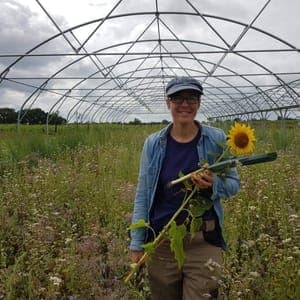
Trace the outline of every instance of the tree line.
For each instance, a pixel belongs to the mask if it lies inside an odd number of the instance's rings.
[[[21,119],[22,120],[20,120],[22,124],[28,124],[32,125],[37,124],[45,124],[47,120],[47,113],[42,110],[43,109],[37,108],[33,108],[35,109],[26,109],[22,110]],[[11,108],[0,108],[0,124],[12,124],[17,123],[18,116],[19,112]],[[49,124],[54,125],[66,124],[66,119],[60,116],[58,112],[54,112],[54,113],[49,114],[48,121],[49,119]]]

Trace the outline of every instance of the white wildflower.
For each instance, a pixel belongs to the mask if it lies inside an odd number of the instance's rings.
[[[65,262],[68,261],[64,258],[58,258],[58,261],[61,262]]]
[[[213,262],[213,261],[210,257],[209,259],[205,264],[205,265],[210,271],[214,271]]]
[[[300,217],[296,214],[293,214],[289,216],[289,218],[293,219],[297,219]]]
[[[62,282],[62,279],[56,276],[50,276],[50,281],[52,281],[53,285],[59,286]]]
[[[206,293],[201,295],[204,296],[202,297],[209,299],[211,298],[211,294]]]
[[[294,214],[293,214],[289,216],[289,222],[294,222],[300,217],[298,215]]]
[[[247,243],[249,247],[253,247],[255,245],[255,241],[252,240],[248,240]]]
[[[294,254],[296,256],[300,256],[300,249],[297,248],[299,247],[294,247],[293,255]]]
[[[72,240],[72,238],[66,238],[65,240],[65,244],[69,244]]]
[[[260,277],[260,274],[258,272],[254,271],[255,272],[250,272],[249,274],[250,276],[255,278]]]
[[[286,244],[292,241],[292,239],[290,238],[286,238],[288,239],[282,240],[282,244]]]

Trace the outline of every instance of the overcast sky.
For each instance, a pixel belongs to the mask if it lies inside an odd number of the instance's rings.
[[[21,55],[59,32],[36,0],[0,0],[0,55],[12,54]],[[103,0],[40,0],[40,2],[62,31],[74,26],[96,19],[105,17],[120,0]],[[300,0],[272,0],[253,25],[284,40],[296,48],[300,49],[300,23],[299,19],[300,11]],[[100,30],[88,40],[84,47],[90,52],[119,43],[136,40],[153,18],[153,14],[112,20],[103,24]],[[189,0],[200,13],[229,19],[248,24],[252,21],[266,3],[266,0],[254,0],[250,1],[236,0]],[[199,40],[221,47],[225,47],[224,42],[202,22],[203,26],[198,26],[198,20],[187,16],[165,15],[161,18],[180,39],[193,40]],[[50,76],[74,59],[69,57],[37,57],[23,59],[6,74],[8,78]],[[30,95],[34,89],[28,86],[20,84],[20,82],[34,86],[42,84],[43,80],[26,80],[22,79],[16,83],[4,80],[0,85],[0,107],[8,107],[19,109],[23,103]],[[256,60],[274,72],[300,72],[299,52],[281,52],[277,54],[249,54],[248,57]],[[236,49],[285,49],[287,46],[258,32],[249,31],[239,43]],[[155,0],[123,0],[115,9],[112,15],[134,12],[140,12],[155,11]],[[228,44],[232,44],[241,33],[243,28],[239,25],[213,18],[209,18],[209,22],[222,36]],[[75,53],[64,38],[60,37],[38,48],[34,53]],[[187,12],[196,12],[185,0],[159,0],[159,11],[166,12],[182,11]],[[239,73],[262,72],[255,65],[242,63],[238,58],[227,57],[223,66],[233,67]],[[90,74],[98,69],[89,61],[83,61],[65,70],[61,75],[71,75]],[[41,97],[35,105],[48,111],[59,97],[54,94]],[[82,44],[100,22],[73,31],[77,38]],[[18,57],[0,57],[0,74],[8,67]],[[143,36],[144,39],[157,37],[157,28],[154,22]],[[76,80],[63,83],[52,81],[51,85],[62,88],[76,84]],[[153,51],[153,44],[136,45],[136,51]],[[161,32],[162,38],[170,38],[172,33],[165,27],[161,25]],[[101,62],[105,67],[114,62],[110,56],[101,58]],[[62,113],[66,114],[75,101],[71,101],[68,106],[61,107]],[[125,72],[126,66],[119,65],[114,71],[121,74]],[[67,35],[74,47],[79,46],[72,35]],[[299,75],[282,78],[287,81],[299,79]],[[273,84],[269,77],[259,79],[268,84]],[[212,56],[203,54],[202,59],[212,61]],[[129,47],[114,48],[122,53]],[[91,83],[86,82],[80,86],[89,88]],[[221,56],[216,55],[213,59],[217,61]]]

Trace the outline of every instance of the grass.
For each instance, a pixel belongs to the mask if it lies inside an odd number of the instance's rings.
[[[243,183],[241,192],[225,204],[226,215],[225,228],[229,249],[225,256],[227,275],[225,279],[227,291],[231,299],[279,299],[295,299],[300,296],[297,286],[299,287],[299,259],[300,255],[299,244],[299,227],[297,233],[297,226],[299,226],[299,191],[295,181],[299,174],[296,166],[297,162],[296,157],[289,153],[280,152],[278,160],[272,163],[254,166],[241,170],[241,178]]]
[[[162,126],[155,125],[129,126],[103,124],[86,126],[64,126],[46,136],[42,127],[26,126],[18,134],[12,128],[0,127],[1,142],[0,147],[1,172],[0,197],[0,299],[144,299],[148,293],[147,279],[139,278],[130,286],[123,284],[123,277],[128,271],[128,214],[131,213],[138,171],[141,147],[146,136]],[[278,161],[240,169],[242,188],[239,194],[225,203],[225,230],[228,249],[224,256],[225,262],[224,277],[222,281],[223,291],[232,299],[296,299],[300,297],[299,282],[300,257],[299,240],[299,135],[296,123],[282,125],[276,122],[254,123],[256,130],[258,152],[278,150]],[[228,124],[222,124],[227,131]]]

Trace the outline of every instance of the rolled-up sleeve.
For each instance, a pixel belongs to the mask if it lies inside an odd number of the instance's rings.
[[[134,203],[134,208],[133,212],[132,223],[136,223],[138,220],[142,219],[147,222],[148,216],[148,200],[147,181],[149,166],[149,141],[147,138],[143,147],[142,154],[140,162],[140,167],[137,188]],[[144,249],[141,247],[145,240],[145,228],[135,229],[131,230],[131,235],[130,250],[140,251]]]
[[[211,198],[212,200],[221,199],[226,199],[234,195],[239,191],[240,187],[240,181],[237,172],[236,168],[231,168],[229,174],[227,174],[223,177],[217,176],[219,175],[214,175],[213,193],[212,194]]]

